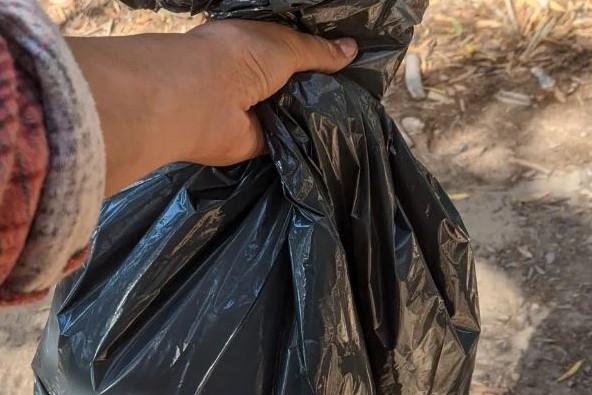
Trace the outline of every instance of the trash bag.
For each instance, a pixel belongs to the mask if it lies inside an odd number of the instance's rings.
[[[169,6],[178,11],[207,9],[213,18],[233,17],[271,19],[326,36],[354,36],[361,45],[360,59],[346,71],[333,76],[306,72],[293,77],[279,93],[256,108],[268,141],[269,155],[230,167],[219,168],[172,163],[105,202],[92,244],[91,256],[79,272],[62,282],[56,289],[49,319],[33,364],[37,395],[144,394],[336,395],[389,394],[468,394],[480,329],[474,260],[467,232],[454,206],[437,182],[415,159],[379,101],[403,55],[427,1],[421,0],[298,1],[230,0],[197,3],[186,0],[128,0],[136,6]]]
[[[419,24],[429,0],[243,0],[121,0],[133,8],[158,9],[162,7],[175,12],[205,12],[208,17],[216,20],[234,18],[269,21],[290,25],[298,30],[332,39],[347,37],[352,37],[356,39],[359,48],[357,60],[340,74],[357,82],[376,97],[380,99],[390,84],[404,56],[413,35],[413,26]]]

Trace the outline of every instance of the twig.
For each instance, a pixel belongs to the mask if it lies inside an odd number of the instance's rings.
[[[521,31],[519,23],[517,19],[515,8],[513,0],[505,0],[506,7],[512,24],[514,29],[517,34],[521,36]]]
[[[552,171],[536,163],[528,161],[524,159],[516,158],[512,158],[510,161],[513,163],[526,168],[537,171],[545,175],[550,175]]]
[[[418,55],[413,53],[408,53],[405,59],[405,80],[407,89],[413,99],[418,100],[422,100],[426,98],[426,94],[423,86],[421,72],[421,61]]]
[[[558,19],[555,17],[547,17],[546,19],[541,21],[537,30],[533,36],[527,47],[524,51],[520,56],[520,60],[526,61],[532,54],[538,46],[548,35],[555,27],[557,23]]]

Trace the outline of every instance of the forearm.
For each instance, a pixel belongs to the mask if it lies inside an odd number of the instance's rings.
[[[166,96],[176,91],[169,86],[163,89],[170,81],[166,75],[174,71],[174,59],[171,59],[171,54],[163,53],[163,39],[177,42],[184,38],[179,35],[141,35],[137,36],[106,38],[69,38],[67,41],[90,86],[100,118],[106,149],[107,166],[106,195],[110,196],[160,166],[183,158],[183,148],[188,143],[168,137],[170,129],[176,127],[175,108],[170,103],[178,103],[175,99]],[[199,111],[195,111],[193,120],[196,128],[200,125]],[[187,105],[199,108],[199,103],[187,103]]]
[[[352,39],[343,39],[332,42],[297,32],[287,27],[265,22],[243,21],[218,21],[203,25],[186,34],[153,34],[113,38],[109,37],[68,39],[70,46],[89,84],[97,106],[103,129],[107,160],[107,195],[111,194],[160,166],[175,161],[186,161],[215,166],[232,165],[255,157],[265,152],[265,140],[258,121],[250,108],[277,92],[295,72],[311,70],[334,72],[344,67],[356,57],[357,46]]]

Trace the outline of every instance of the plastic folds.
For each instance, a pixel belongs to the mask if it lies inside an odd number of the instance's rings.
[[[233,167],[217,168],[180,164],[165,167],[105,203],[93,242],[91,258],[78,273],[58,285],[47,326],[34,362],[37,395],[144,394],[284,395],[431,394],[468,394],[480,327],[473,255],[464,225],[444,191],[413,157],[379,100],[402,56],[425,5],[425,1],[338,1],[289,3],[229,0],[207,5],[214,17],[275,17],[326,36],[341,34],[356,37],[362,45],[361,60],[340,75],[302,74],[293,78],[279,93],[256,109],[266,132],[271,155]],[[178,10],[204,8],[174,0]]]

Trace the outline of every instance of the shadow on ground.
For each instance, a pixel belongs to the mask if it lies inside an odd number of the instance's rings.
[[[592,385],[592,261],[592,116],[592,80],[585,70],[575,75],[559,71],[556,77],[565,86],[571,86],[575,76],[578,82],[570,95],[558,99],[554,94],[541,91],[533,77],[493,74],[467,85],[466,90],[455,91],[450,102],[409,100],[402,80],[396,84],[392,95],[384,101],[393,118],[416,117],[425,123],[425,129],[412,135],[415,154],[441,181],[454,198],[471,234],[478,259],[478,275],[483,326],[474,381],[484,385],[474,394],[493,394],[506,393],[529,395],[552,393],[562,395],[588,394]],[[530,106],[508,105],[495,98],[500,89],[517,91],[533,98]],[[565,372],[579,365],[571,377],[557,381]],[[455,77],[450,69],[432,71]],[[425,80],[436,81],[437,75],[428,75]],[[460,100],[465,101],[464,112],[460,110]]]

